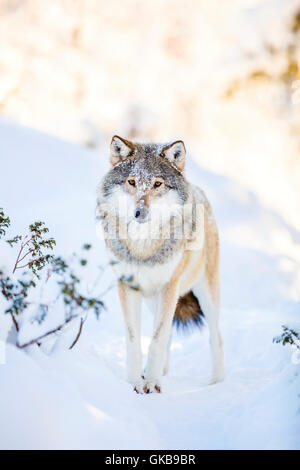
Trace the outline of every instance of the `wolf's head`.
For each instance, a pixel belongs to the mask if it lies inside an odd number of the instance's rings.
[[[113,136],[110,147],[110,160],[112,167],[104,179],[102,187],[103,195],[106,203],[115,210],[119,217],[138,231],[143,227],[139,225],[151,222],[155,224],[159,219],[160,226],[164,221],[169,221],[172,215],[178,214],[188,198],[188,186],[183,174],[185,162],[186,150],[183,142],[179,140],[169,144],[137,143],[124,139],[118,136]]]

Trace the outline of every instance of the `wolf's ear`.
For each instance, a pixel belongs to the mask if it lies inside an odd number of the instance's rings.
[[[161,156],[167,158],[170,162],[176,166],[178,170],[182,171],[184,170],[186,154],[186,150],[183,141],[179,140],[163,147],[163,148],[161,152]]]
[[[135,148],[133,143],[116,135],[112,137],[112,140],[110,146],[110,161],[112,165],[113,166],[117,164],[119,162],[126,159],[134,153]]]

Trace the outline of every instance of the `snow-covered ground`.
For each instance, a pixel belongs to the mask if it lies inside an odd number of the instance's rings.
[[[153,449],[273,449],[300,448],[300,360],[289,347],[271,343],[273,337],[281,333],[281,324],[300,325],[299,305],[295,291],[299,274],[299,235],[284,222],[278,213],[266,211],[251,193],[230,180],[199,168],[190,157],[186,176],[205,189],[213,205],[220,228],[222,248],[222,328],[225,345],[227,375],[224,383],[207,386],[210,365],[207,328],[187,335],[173,334],[170,376],[163,381],[163,394],[136,395],[125,380],[125,347],[122,318],[115,288],[104,299],[107,307],[98,322],[91,314],[84,326],[83,333],[74,349],[68,350],[62,341],[47,356],[36,346],[25,352],[10,344],[6,344],[6,363],[0,366],[0,448],[12,448]],[[11,217],[14,233],[22,233],[29,222],[40,219],[46,222],[57,242],[57,251],[65,256],[80,248],[85,241],[94,245],[94,259],[87,276],[91,275],[95,265],[107,263],[103,242],[97,238],[94,220],[96,185],[108,166],[108,155],[93,152],[7,122],[0,122],[0,169],[1,173],[0,204]],[[145,310],[143,318],[143,348],[146,355],[151,335],[151,315]],[[109,268],[100,282],[100,293],[114,278]],[[65,335],[74,337],[79,324],[73,324]],[[30,338],[31,330],[26,327],[22,340]],[[0,330],[6,327],[0,312]]]

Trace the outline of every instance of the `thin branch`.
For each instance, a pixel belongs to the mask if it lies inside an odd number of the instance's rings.
[[[36,259],[31,260],[26,264],[22,266],[19,266],[15,269],[21,269],[26,267],[30,264],[32,264],[43,259],[43,255],[42,257],[40,257]]]
[[[19,259],[19,263],[20,262],[27,256],[35,250],[31,249],[23,256],[23,257]]]
[[[17,332],[19,332],[19,326],[14,314],[11,312],[10,313],[11,317],[14,324]]]
[[[101,298],[105,296],[109,291],[115,287],[116,283],[114,280],[103,292],[99,294],[100,299]]]
[[[89,290],[89,292],[92,292],[97,286],[99,282],[105,271],[110,264],[111,263],[108,263],[103,266],[99,266],[100,272],[96,278],[92,286]]]
[[[85,319],[84,321],[82,317],[80,320],[80,323],[79,330],[75,339],[72,344],[69,348],[70,350],[75,346],[79,339],[82,332],[83,325],[85,321]]]
[[[15,271],[16,271],[20,256],[22,252],[23,248],[23,244],[22,243],[17,257],[17,258],[16,262],[14,266],[13,273],[15,273]]]
[[[69,322],[76,318],[78,318],[78,315],[72,315],[62,324],[57,327],[38,337],[22,345],[21,345],[17,342],[16,346],[21,349],[25,348],[31,345],[35,344],[39,342],[46,337],[47,337],[52,334],[57,333],[57,332],[62,330]]]
[[[26,240],[28,237],[26,236],[23,243],[21,243],[20,249],[18,254],[16,262],[14,266],[13,272],[14,274],[17,268],[18,270],[18,263],[27,256],[28,253],[30,253],[30,251],[23,257],[20,259],[21,254],[23,250],[34,237],[33,236],[27,240]],[[25,239],[26,241],[25,243]]]

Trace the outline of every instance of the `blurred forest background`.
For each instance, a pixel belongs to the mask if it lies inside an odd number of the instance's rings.
[[[300,0],[152,0],[148,2],[137,0],[0,0],[0,116],[86,146],[107,152],[106,146],[114,133],[137,139],[147,138],[165,141],[182,137],[194,159],[204,168],[234,179],[255,196],[263,206],[281,218],[289,227],[289,231],[270,231],[265,240],[265,251],[284,252],[287,257],[283,270],[294,270],[293,262],[300,266],[300,75]],[[293,294],[295,300],[299,299],[300,274],[298,269]],[[255,246],[255,233],[236,237],[244,240],[250,237]],[[269,225],[267,220],[261,220],[262,230]]]

